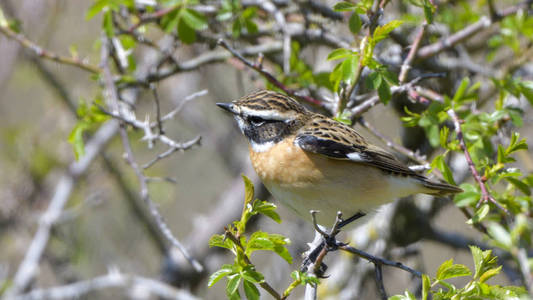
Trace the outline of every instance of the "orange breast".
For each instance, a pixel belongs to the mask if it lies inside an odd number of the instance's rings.
[[[293,144],[294,138],[286,138],[286,139],[274,145],[268,150],[264,152],[254,152],[250,146],[250,158],[253,166],[260,178],[265,182],[273,182],[281,184],[312,183],[323,179],[324,174],[317,168],[316,164],[310,156],[299,147]]]

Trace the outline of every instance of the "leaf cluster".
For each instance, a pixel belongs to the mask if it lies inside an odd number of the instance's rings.
[[[452,299],[518,299],[522,297],[527,297],[527,292],[523,287],[492,285],[486,282],[491,278],[500,273],[502,266],[498,266],[496,257],[492,254],[492,250],[487,250],[483,251],[479,248],[474,246],[470,246],[475,268],[473,273],[467,266],[460,264],[454,264],[453,259],[448,260],[441,264],[436,273],[435,277],[430,278],[429,276],[424,274],[422,278],[422,300],[433,299],[437,300]],[[458,287],[448,281],[449,279],[470,276],[470,280],[462,287]],[[412,300],[416,299],[414,295],[408,291],[403,295],[397,295],[389,298],[389,300]]]

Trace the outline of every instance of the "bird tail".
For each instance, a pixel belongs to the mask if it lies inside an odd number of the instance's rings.
[[[443,196],[450,194],[460,193],[464,191],[463,190],[457,186],[442,182],[436,182],[425,179],[421,182],[424,187],[428,189],[427,194]]]

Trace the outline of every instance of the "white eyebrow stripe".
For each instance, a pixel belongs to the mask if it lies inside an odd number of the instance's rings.
[[[241,107],[240,109],[240,113],[244,115],[246,117],[250,116],[254,116],[262,118],[268,120],[272,120],[285,121],[289,119],[293,119],[294,118],[294,114],[280,114],[278,111],[274,110],[257,110],[249,109],[245,107]]]

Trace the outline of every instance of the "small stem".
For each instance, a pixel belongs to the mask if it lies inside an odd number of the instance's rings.
[[[229,51],[233,56],[242,62],[247,66],[251,68],[261,74],[267,80],[278,88],[282,90],[290,96],[295,97],[306,102],[310,103],[315,105],[322,106],[322,101],[313,98],[309,96],[299,95],[296,91],[289,88],[282,83],[278,80],[271,74],[262,68],[262,64],[255,64],[249,61],[234,49],[230,47],[228,43],[224,39],[219,39],[218,44]]]
[[[451,117],[454,124],[457,135],[457,139],[459,140],[461,151],[462,149],[466,160],[474,179],[480,187],[482,194],[480,200],[476,206],[477,208],[483,203],[491,202],[492,203],[506,214],[509,215],[508,210],[502,206],[493,198],[488,189],[485,183],[482,179],[478,172],[474,163],[471,157],[465,142],[462,130],[460,125],[461,121],[453,109],[449,109],[448,112],[449,116]]]
[[[225,236],[231,240],[239,249],[242,253],[245,263],[249,265],[254,266],[247,255],[243,253],[245,250],[240,241],[228,228],[225,228]],[[262,282],[258,284],[272,296],[276,299],[281,300],[282,298],[276,290],[269,284],[265,281]]]
[[[68,65],[75,66],[86,71],[97,74],[101,72],[101,68],[84,62],[78,58],[62,56],[50,51],[44,49],[32,41],[28,39],[23,35],[15,32],[8,26],[0,25],[0,32],[2,33],[7,37],[16,41],[23,47],[31,51],[37,56],[64,64]]]

